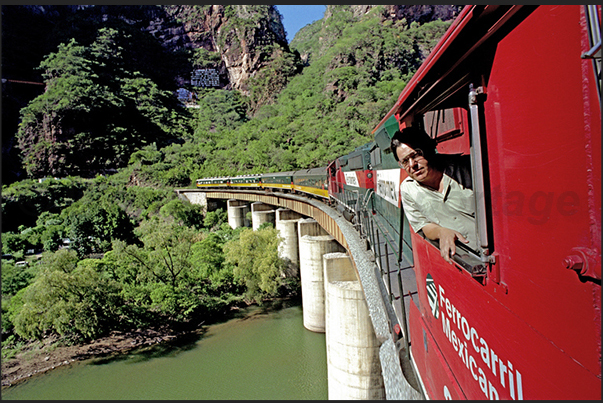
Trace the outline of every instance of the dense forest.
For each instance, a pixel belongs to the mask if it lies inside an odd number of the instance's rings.
[[[174,187],[192,187],[198,177],[284,171],[321,166],[371,140],[370,132],[396,101],[398,95],[450,24],[452,18],[442,21],[433,9],[422,8],[422,13],[392,14],[390,6],[329,6],[323,19],[301,29],[290,44],[281,42],[284,31],[275,6],[157,6],[127,10],[127,17],[112,19],[87,8],[54,24],[36,14],[30,16],[53,40],[35,48],[44,54],[38,59],[8,41],[19,37],[21,45],[34,46],[39,39],[6,18],[29,15],[17,6],[3,6],[3,76],[18,69],[6,50],[32,64],[23,79],[43,81],[44,87],[22,92],[3,83],[2,271],[2,357],[9,358],[25,343],[54,335],[63,343],[77,343],[96,338],[111,331],[160,325],[193,326],[222,314],[237,305],[299,294],[299,276],[277,253],[279,234],[269,224],[256,231],[246,228],[230,229],[223,209],[208,212],[175,196]],[[215,66],[226,83],[227,67],[243,42],[257,62],[248,78],[237,85],[229,82],[217,88],[198,88],[182,82],[182,70]],[[185,24],[202,46],[167,46],[136,24],[138,12],[171,18],[170,24]],[[210,40],[200,17],[213,15],[220,10],[221,34]],[[175,90],[181,86],[195,93],[194,106],[178,101]],[[252,45],[242,39],[262,38]]]

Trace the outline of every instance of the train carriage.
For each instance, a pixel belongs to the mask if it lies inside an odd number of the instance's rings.
[[[294,171],[290,171],[286,172],[282,172],[262,174],[261,176],[262,186],[265,189],[269,189],[286,190],[291,191],[293,188],[293,177]]]
[[[303,170],[295,171],[293,175],[293,189],[296,191],[319,197],[325,199],[329,199],[327,177],[327,167],[322,167],[318,168],[312,168]]]
[[[260,188],[261,184],[261,176],[258,174],[252,174],[250,175],[241,175],[230,178],[230,187],[235,188],[245,189],[254,188]]]
[[[361,234],[370,233],[371,247],[378,251],[385,243],[387,259],[392,251],[407,286],[394,304],[402,304],[402,314],[396,312],[421,390],[428,399],[601,399],[601,127],[600,34],[601,6],[561,5],[557,6],[482,5],[466,6],[404,89],[393,108],[373,130],[374,140],[324,167],[298,171],[197,181],[197,187],[229,185],[242,188],[288,189],[297,192],[357,208],[359,199],[348,198],[351,192],[364,192],[367,203],[361,203]],[[477,249],[466,249],[459,243],[452,266],[441,258],[438,245],[410,227],[400,202],[400,185],[407,175],[395,160],[388,145],[396,130],[408,126],[420,126],[434,139],[439,153],[469,155],[472,162],[472,178],[476,209],[475,230],[479,244]],[[384,236],[374,239],[373,231]]]
[[[462,251],[451,266],[442,259],[437,246],[405,225],[401,208],[399,218],[398,240],[408,246],[416,276],[418,297],[409,303],[410,354],[425,395],[431,399],[601,399],[601,189],[600,6],[481,6],[466,6],[407,86],[394,106],[374,131],[384,161],[377,168],[377,196],[388,200],[379,190],[379,168],[395,169],[385,145],[397,127],[420,126],[436,139],[438,152],[471,154],[479,251]],[[400,168],[396,186],[407,175]],[[390,219],[390,227],[395,231],[396,219]]]
[[[197,179],[196,184],[196,188],[205,188],[224,187],[228,187],[230,182],[230,177],[212,177],[208,178]]]

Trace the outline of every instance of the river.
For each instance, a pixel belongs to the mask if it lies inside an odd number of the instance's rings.
[[[30,400],[53,399],[100,399],[104,400],[121,399],[156,400],[165,399],[210,400],[227,399],[238,400],[267,399],[292,400],[327,399],[326,335],[309,331],[303,327],[302,307],[298,305],[267,312],[255,306],[244,311],[245,316],[206,327],[207,331],[195,339],[179,345],[161,345],[139,350],[113,358],[98,358],[75,363],[33,378],[3,390],[2,399],[25,399]]]

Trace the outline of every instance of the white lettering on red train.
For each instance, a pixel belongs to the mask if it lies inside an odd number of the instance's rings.
[[[439,295],[439,304],[441,308],[442,330],[454,349],[458,353],[458,357],[470,372],[474,380],[478,381],[480,388],[486,397],[492,400],[499,400],[499,395],[497,387],[507,388],[512,399],[523,400],[523,389],[521,373],[515,369],[510,361],[506,361],[495,352],[470,324],[466,317],[459,311],[445,295],[444,287],[438,285]],[[480,365],[483,363],[491,372],[490,379]],[[476,360],[475,356],[479,356],[482,361]],[[495,378],[498,382],[492,383]]]

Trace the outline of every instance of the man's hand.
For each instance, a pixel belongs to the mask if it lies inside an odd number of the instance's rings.
[[[441,255],[449,264],[453,264],[452,257],[456,252],[455,240],[458,240],[464,243],[468,243],[469,241],[457,231],[443,227],[433,223],[423,226],[423,231],[428,238],[434,240],[439,240],[440,251]]]

